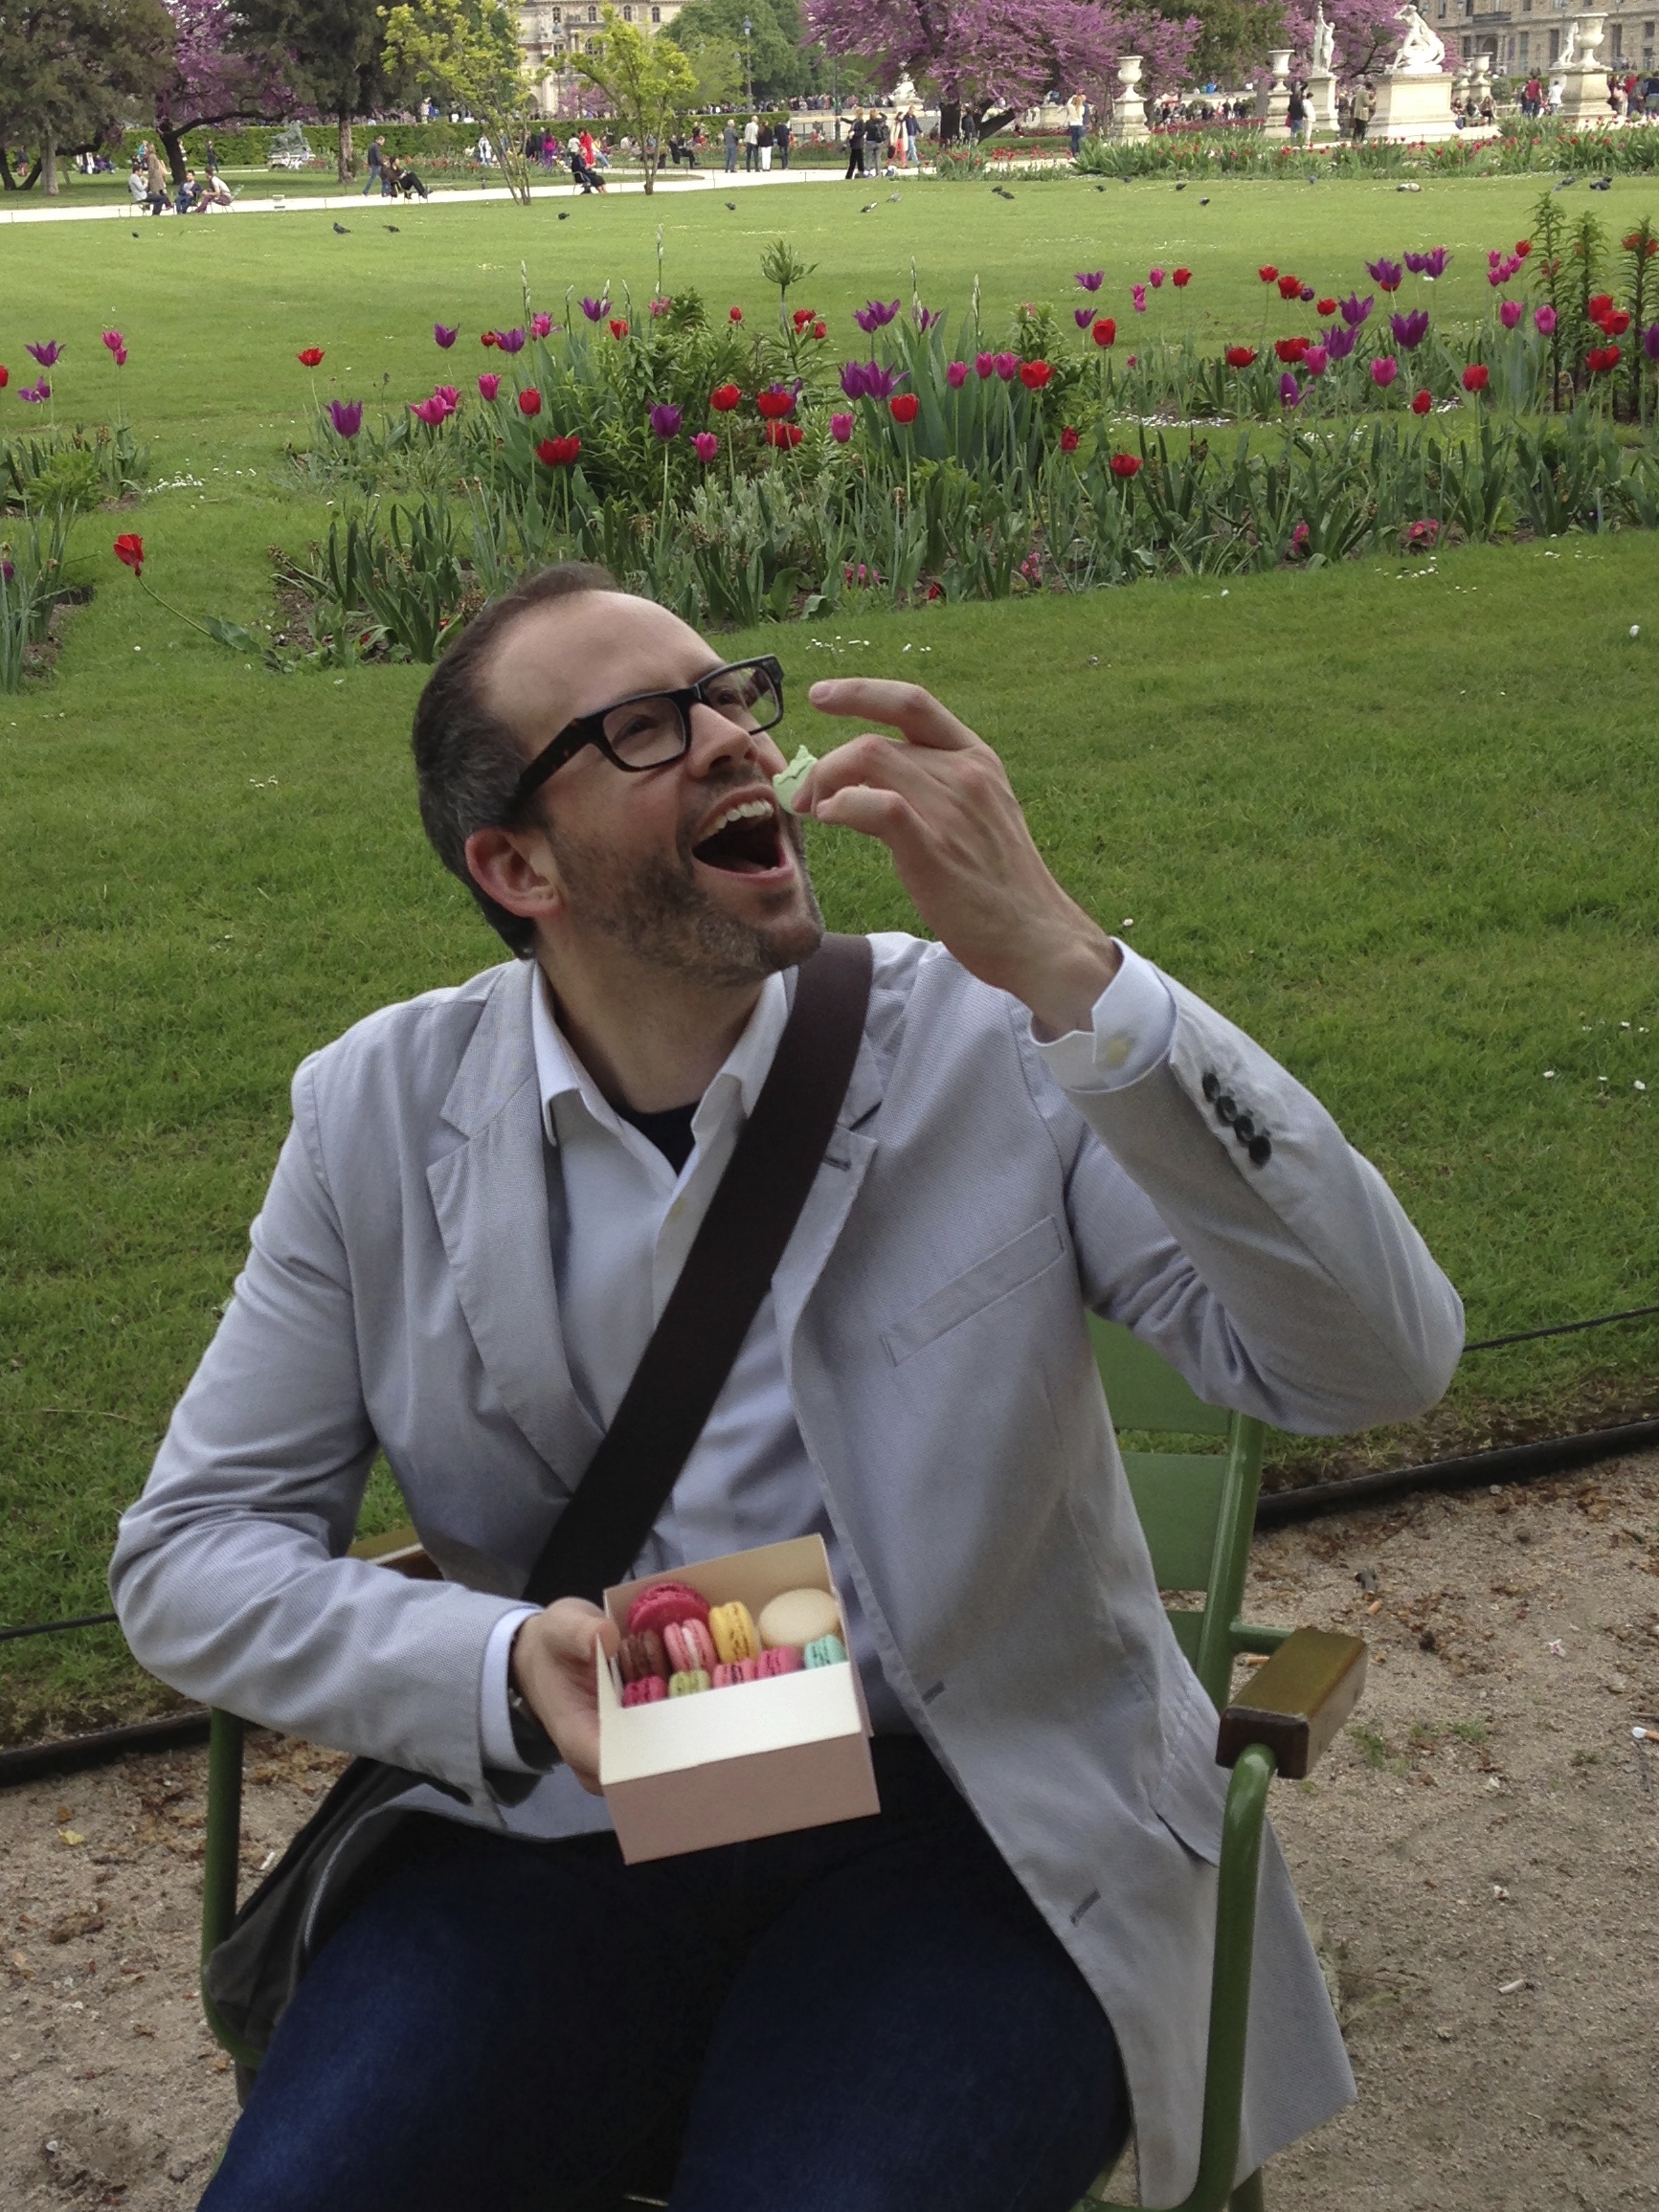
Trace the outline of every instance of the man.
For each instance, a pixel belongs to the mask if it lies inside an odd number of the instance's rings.
[[[1352,108],[1352,131],[1354,143],[1360,145],[1366,142],[1369,123],[1375,110],[1375,94],[1370,81],[1367,78],[1361,80],[1354,95]]]
[[[366,180],[360,196],[393,196],[388,190],[383,170],[386,148],[383,134],[377,134],[370,142],[366,158]]]
[[[1301,146],[1307,144],[1309,133],[1309,114],[1304,84],[1298,79],[1290,82],[1287,110],[1287,122],[1291,145]]]
[[[864,174],[864,147],[865,128],[862,110],[855,107],[848,132],[848,163],[843,181],[850,181]]]
[[[728,116],[725,123],[723,132],[724,164],[725,173],[729,175],[736,173],[737,160],[738,135],[734,118]]]
[[[757,116],[751,114],[744,127],[745,173],[758,172],[760,167],[759,156],[760,128]]]
[[[1145,2201],[1178,2200],[1195,2176],[1222,1804],[1213,1714],[1164,1619],[1088,1348],[1086,1305],[1126,1322],[1214,1400],[1312,1432],[1410,1417],[1440,1395],[1462,1342],[1458,1302],[1382,1183],[1307,1092],[1242,1032],[1101,930],[1048,873],[996,753],[925,691],[869,678],[816,684],[815,708],[903,733],[858,736],[817,762],[795,802],[829,834],[880,839],[935,942],[882,934],[859,1061],[795,1237],[641,1562],[646,1571],[814,1531],[829,1544],[873,1721],[882,1811],[868,1820],[624,1868],[597,1797],[594,1667],[617,1639],[590,1603],[525,1607],[514,1595],[612,1418],[768,1069],[819,922],[796,821],[777,805],[777,663],[735,667],[677,618],[574,563],[537,577],[477,616],[432,676],[415,715],[416,770],[427,833],[519,958],[364,1021],[299,1070],[290,1131],[232,1303],[121,1534],[111,1582],[132,1648],[164,1680],[260,1721],[428,1774],[389,1859],[316,1910],[325,1929],[203,2204],[212,2212],[446,2212],[473,2203],[569,2212],[614,2201],[639,2143],[666,2126],[680,2144],[675,2212],[778,2203],[793,2212],[1066,2212],[1134,2123]],[[1347,2101],[1352,2078],[1282,1862],[1270,1842],[1263,1867],[1242,2174]],[[413,1583],[344,1555],[377,1449],[447,1581]]]

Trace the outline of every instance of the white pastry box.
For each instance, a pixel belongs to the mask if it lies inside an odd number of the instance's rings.
[[[625,1708],[617,1662],[601,1663],[597,1674],[601,1784],[626,1862],[634,1863],[874,1814],[879,1807],[868,1740],[870,1728],[857,1665],[849,1662]],[[603,1603],[621,1633],[635,1598],[655,1581],[683,1582],[715,1604],[742,1600],[755,1619],[771,1598],[796,1588],[819,1588],[836,1598],[842,1646],[852,1652],[846,1620],[821,1537],[810,1536],[696,1563],[605,1591]]]

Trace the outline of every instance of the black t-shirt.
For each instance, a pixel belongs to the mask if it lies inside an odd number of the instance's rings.
[[[615,1109],[621,1119],[633,1126],[662,1152],[677,1173],[683,1168],[694,1146],[692,1122],[696,1109],[696,1102],[653,1113],[642,1113],[618,1104]]]

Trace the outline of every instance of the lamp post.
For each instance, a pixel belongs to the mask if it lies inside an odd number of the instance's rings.
[[[747,105],[752,112],[753,106],[751,50],[752,24],[750,17],[746,15],[743,22],[744,54],[747,98]]]

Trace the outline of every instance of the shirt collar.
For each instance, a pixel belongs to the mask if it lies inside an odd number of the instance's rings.
[[[767,977],[746,1027],[700,1102],[692,1122],[694,1137],[700,1145],[734,1096],[745,1119],[752,1113],[789,1016],[793,995],[783,973]],[[575,1095],[595,1123],[620,1137],[624,1126],[557,1024],[547,976],[538,966],[531,999],[532,1040],[544,1126],[549,1141],[557,1144],[553,1107],[559,1097]]]

